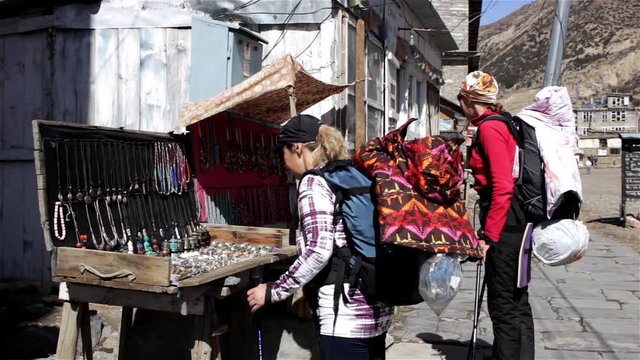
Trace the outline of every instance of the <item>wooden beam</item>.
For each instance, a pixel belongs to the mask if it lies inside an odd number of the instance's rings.
[[[356,73],[355,96],[355,148],[358,149],[366,142],[365,103],[365,75],[365,25],[363,19],[358,19],[356,27]]]
[[[212,343],[213,321],[214,313],[213,308],[211,303],[211,299],[207,298],[205,301],[205,310],[203,316],[199,316],[195,318],[194,331],[193,337],[194,343],[191,352],[191,360],[211,360],[213,350]],[[216,346],[216,351],[219,351],[219,346]]]
[[[190,288],[184,289],[180,297],[175,294],[160,294],[141,291],[107,288],[90,285],[69,283],[65,283],[60,285],[60,293],[59,297],[63,300],[119,306],[130,307],[137,307],[151,310],[175,313],[180,313],[183,315],[202,315],[204,310],[204,297],[207,290],[211,291],[211,288],[204,287]]]
[[[230,241],[240,243],[250,243],[281,248],[288,246],[289,233],[288,229],[265,228],[255,227],[217,225],[212,225],[208,227],[208,231],[212,239],[220,241]]]
[[[57,251],[57,263],[55,271],[56,276],[74,277],[81,281],[82,279],[91,280],[100,280],[113,282],[132,283],[162,286],[168,286],[170,282],[171,263],[170,258],[146,256],[94,250],[59,247]]]
[[[78,336],[79,324],[79,311],[81,308],[79,303],[72,303],[67,302],[63,303],[62,316],[56,352],[57,359],[68,359],[70,360],[75,359]]]
[[[82,302],[79,306],[80,306],[80,329],[82,345],[83,353],[85,360],[93,360],[93,349],[91,333],[91,323],[88,304],[86,302]]]
[[[122,306],[122,308],[119,338],[118,348],[113,350],[119,360],[126,360],[127,348],[127,340],[132,327],[133,311],[133,307]]]
[[[153,293],[161,293],[174,294],[178,293],[178,288],[175,286],[160,286],[141,284],[109,281],[94,279],[79,279],[75,277],[57,276],[53,275],[51,280],[54,282],[61,283],[66,282],[99,286],[107,288],[143,291]],[[51,253],[55,255],[55,252]]]

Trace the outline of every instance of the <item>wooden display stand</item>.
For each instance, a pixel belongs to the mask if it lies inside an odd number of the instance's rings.
[[[220,322],[216,313],[216,302],[240,291],[245,291],[249,286],[250,277],[253,272],[262,272],[264,266],[295,255],[295,250],[290,247],[287,251],[239,262],[184,281],[174,285],[164,287],[141,284],[129,284],[107,280],[75,279],[53,278],[57,281],[70,280],[61,282],[59,298],[64,301],[62,316],[56,354],[58,359],[75,359],[78,337],[80,333],[85,359],[92,359],[91,336],[88,310],[90,303],[104,304],[122,307],[122,311],[119,335],[119,345],[116,353],[118,359],[126,359],[127,338],[131,328],[134,308],[169,312],[195,316],[195,326],[191,335],[193,343],[191,350],[191,360],[222,359],[218,337],[226,332],[227,325]],[[79,251],[84,250],[64,249]]]
[[[80,334],[84,359],[93,359],[89,313],[89,303],[117,306],[122,307],[119,344],[116,354],[120,360],[126,357],[127,342],[134,317],[134,309],[154,310],[194,317],[195,327],[190,335],[191,347],[191,359],[222,359],[219,337],[227,331],[229,325],[223,323],[217,315],[216,306],[218,302],[234,294],[243,294],[252,284],[250,280],[253,274],[262,273],[267,265],[295,256],[295,249],[288,245],[289,230],[285,229],[210,224],[205,225],[210,235],[215,240],[273,246],[281,250],[244,260],[207,272],[180,280],[171,279],[171,261],[169,257],[149,256],[72,247],[54,246],[51,238],[49,206],[42,139],[38,129],[42,122],[72,130],[78,129],[142,134],[149,136],[167,137],[168,135],[37,120],[33,122],[37,181],[41,216],[47,249],[51,251],[53,281],[60,283],[59,298],[64,301],[56,354],[56,359],[75,359],[78,338]],[[247,303],[237,302],[232,311],[249,313]]]

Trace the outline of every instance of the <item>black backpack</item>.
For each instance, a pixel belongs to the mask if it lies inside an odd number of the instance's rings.
[[[418,290],[418,281],[419,267],[426,256],[424,252],[414,249],[404,249],[400,246],[380,244],[374,193],[373,182],[353,166],[350,160],[330,162],[321,169],[306,172],[323,177],[336,195],[334,225],[343,220],[348,245],[340,248],[334,247],[332,256],[327,266],[303,289],[312,308],[316,307],[317,292],[322,285],[348,282],[351,289],[359,289],[368,302],[379,301],[391,305],[410,305],[423,301]],[[342,295],[344,302],[348,302],[341,286],[335,286],[334,297],[334,312],[337,313],[339,300]]]
[[[474,139],[473,144],[483,158],[486,155],[478,140],[479,133],[483,123],[487,121],[501,121],[505,123],[514,137],[516,141],[519,151],[519,176],[515,185],[514,195],[518,204],[520,204],[524,214],[525,220],[536,225],[543,221],[547,220],[546,211],[546,197],[544,165],[537,142],[535,128],[520,119],[516,116],[512,116],[508,113],[504,113],[500,115],[492,115],[484,119],[477,129]]]
[[[525,220],[535,226],[546,220],[569,219],[577,219],[580,213],[581,201],[580,196],[574,191],[568,191],[562,194],[556,203],[554,212],[549,219],[546,212],[547,206],[545,172],[544,163],[538,145],[535,128],[516,116],[512,116],[508,112],[500,115],[491,115],[482,121],[501,121],[505,123],[514,137],[519,149],[519,176],[516,182],[514,194],[516,200],[521,206]],[[484,157],[485,153],[478,140],[479,132],[482,124],[480,124],[474,138],[472,147],[478,149],[480,155]]]

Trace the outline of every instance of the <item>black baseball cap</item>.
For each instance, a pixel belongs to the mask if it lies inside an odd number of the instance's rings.
[[[304,143],[314,141],[316,141],[319,128],[321,124],[319,119],[311,115],[303,114],[298,114],[291,118],[282,128],[277,140],[276,150],[281,150],[287,143]]]

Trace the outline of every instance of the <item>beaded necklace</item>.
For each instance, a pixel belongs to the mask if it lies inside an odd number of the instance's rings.
[[[63,203],[60,201],[56,201],[54,205],[54,213],[53,217],[54,233],[55,237],[61,242],[65,240],[66,236],[66,232]],[[59,226],[60,224],[61,234],[59,231]]]

